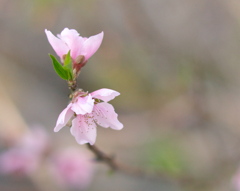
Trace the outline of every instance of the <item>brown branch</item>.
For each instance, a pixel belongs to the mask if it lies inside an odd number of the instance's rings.
[[[95,154],[97,162],[98,161],[103,162],[107,164],[111,169],[112,170],[114,171],[119,170],[119,166],[118,165],[115,161],[113,157],[111,157],[104,153],[100,150],[94,145],[92,145],[88,143],[87,142],[87,147]]]
[[[68,87],[71,91],[72,94],[75,90],[76,92],[77,86],[77,81],[75,80],[71,81],[68,81]]]
[[[98,162],[102,162],[109,166],[112,171],[117,172],[115,171],[121,172],[126,174],[135,176],[140,177],[142,177],[154,179],[159,179],[163,180],[176,184],[181,183],[179,184],[184,184],[188,183],[193,180],[185,177],[178,177],[171,175],[167,174],[169,173],[158,172],[156,173],[147,171],[142,169],[136,168],[122,164],[116,161],[114,157],[108,155],[103,152],[98,148],[94,145],[87,143],[87,145],[88,149],[92,151],[95,155]]]

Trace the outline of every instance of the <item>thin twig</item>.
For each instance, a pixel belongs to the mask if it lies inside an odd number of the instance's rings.
[[[98,161],[105,162],[111,169],[112,170],[114,171],[119,170],[119,166],[118,165],[115,161],[113,157],[111,157],[104,153],[100,150],[94,145],[92,145],[88,143],[87,142],[87,147],[95,154],[97,162]]]
[[[189,179],[187,178],[172,176],[167,173],[156,172],[158,173],[149,172],[145,170],[128,166],[124,164],[117,162],[115,158],[111,156],[106,154],[94,145],[87,143],[87,145],[88,149],[92,151],[95,155],[98,162],[102,162],[109,166],[112,171],[116,172],[116,171],[124,173],[129,175],[133,175],[133,176],[149,178],[154,179],[159,179],[171,182],[176,184],[177,183],[184,183],[189,182]]]

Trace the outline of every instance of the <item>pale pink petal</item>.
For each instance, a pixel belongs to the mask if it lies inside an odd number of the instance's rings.
[[[104,102],[103,102],[95,105],[92,113],[93,115],[94,120],[101,126],[107,128],[107,127],[111,127],[111,128],[116,130],[120,130],[123,128],[123,124],[118,121],[118,115],[114,110],[113,106],[111,104]]]
[[[33,152],[27,151],[29,150],[13,148],[5,152],[0,155],[0,173],[5,174],[13,174],[24,175],[28,175],[35,171],[37,168],[39,164],[39,155],[37,155]]]
[[[58,151],[59,152],[54,153],[52,157],[51,158],[49,168],[51,174],[61,188],[70,187],[74,188],[77,190],[85,190],[88,186],[92,180],[93,172],[93,164],[89,155],[88,157],[88,153],[84,152],[81,150],[74,148],[71,147],[66,149]],[[64,189],[67,190],[69,189]]]
[[[75,118],[74,118],[72,122],[72,126],[70,130],[71,134],[75,137],[76,141],[80,144],[90,143],[92,145],[95,143],[96,139],[96,125],[93,120],[92,117],[87,114],[85,115],[79,115]]]
[[[87,95],[89,96],[82,97],[78,97],[78,99],[74,104],[73,102],[71,109],[72,107],[72,109],[77,115],[79,114],[83,115],[87,113],[91,113],[94,105],[94,100],[93,100],[91,95]]]
[[[60,35],[58,36],[62,38],[63,37],[69,36],[78,37],[80,34],[74,29],[64,28]]]
[[[54,50],[58,56],[62,59],[62,57],[63,55],[68,53],[69,49],[67,45],[66,46],[65,42],[58,38],[54,36],[51,32],[46,29],[45,28],[45,32],[47,36],[49,42]]]
[[[56,127],[55,125],[54,132],[58,132],[61,128],[65,126],[73,115],[74,113],[71,109],[72,103],[70,103],[60,114],[57,120]]]
[[[78,55],[79,57],[79,52],[83,46],[83,42],[84,42],[83,38],[79,36],[79,34],[75,29],[71,29],[65,28],[61,33],[59,36],[59,38],[65,42],[70,50],[71,50],[71,55],[72,59],[75,59]]]
[[[87,60],[97,51],[100,46],[102,42],[104,33],[102,32],[98,34],[90,37],[86,40],[84,41],[82,50],[81,51],[81,55],[84,55],[85,56],[85,60]]]
[[[110,89],[104,88],[102,89],[100,89],[91,93],[91,96],[94,98],[100,99],[101,100],[107,102],[115,98],[115,97],[120,95],[120,93],[116,91]]]
[[[36,154],[40,154],[47,150],[50,144],[50,142],[49,137],[44,127],[43,127],[39,125],[37,127],[36,125],[30,129],[26,132],[20,140],[19,139],[18,145],[22,148],[29,150],[29,152],[33,152]]]

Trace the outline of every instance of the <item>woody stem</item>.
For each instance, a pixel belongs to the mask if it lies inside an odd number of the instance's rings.
[[[87,143],[87,147],[95,154],[97,161],[101,161],[106,163],[112,170],[118,170],[119,167],[118,166],[113,157],[111,157],[104,153],[100,150],[94,145],[89,145],[91,144]]]
[[[72,94],[75,90],[76,92],[77,86],[77,84],[76,80],[72,80],[74,81],[68,81],[68,86],[71,91]]]

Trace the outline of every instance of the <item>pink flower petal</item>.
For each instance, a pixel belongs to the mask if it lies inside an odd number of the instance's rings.
[[[28,150],[22,149],[13,148],[5,152],[0,155],[0,173],[5,174],[13,174],[28,175],[34,172],[37,168],[39,164],[39,155],[37,155],[33,152],[29,152]]]
[[[68,47],[71,51],[71,55],[72,59],[76,59],[77,56],[79,56],[79,51],[82,49],[84,41],[83,39],[75,29],[71,29],[65,28],[61,33],[59,36],[60,39],[66,43]]]
[[[49,42],[57,54],[61,59],[62,63],[63,61],[63,55],[68,53],[69,49],[73,60],[75,60],[78,56],[82,55],[85,57],[85,61],[86,61],[97,51],[100,46],[102,42],[103,36],[103,32],[100,33],[96,35],[92,36],[88,38],[82,37],[79,34],[75,29],[70,29],[66,28],[58,35],[58,38],[53,35],[50,31],[46,30],[45,31],[46,34]]]
[[[56,127],[55,125],[54,132],[58,132],[61,128],[65,126],[73,115],[74,113],[71,109],[72,103],[70,103],[60,114],[57,120]]]
[[[68,35],[70,38],[70,36],[74,37],[78,37],[80,34],[74,29],[64,28],[64,29],[59,36],[60,38],[61,36],[61,39],[65,41],[67,44],[67,40],[64,39],[64,37],[67,37],[68,39]]]
[[[72,126],[70,130],[71,134],[75,137],[76,141],[80,144],[90,143],[92,145],[95,143],[96,139],[96,125],[93,120],[92,117],[87,114],[85,115],[78,115],[72,122]]]
[[[62,57],[63,55],[68,53],[69,49],[67,45],[60,39],[54,36],[51,32],[46,29],[45,28],[45,32],[47,36],[49,42],[54,50],[58,56],[62,59]]]
[[[84,55],[85,56],[85,60],[87,60],[97,51],[100,46],[102,42],[104,33],[102,32],[98,34],[90,37],[86,40],[84,42],[83,47],[81,51],[80,55]]]
[[[78,97],[78,98],[77,102],[73,103],[72,105],[72,109],[78,116],[79,114],[83,115],[87,113],[91,113],[94,105],[94,101],[91,96],[92,95],[87,95],[89,96],[82,97]]]
[[[115,112],[113,107],[111,104],[104,102],[103,102],[95,105],[93,111],[93,117],[96,122],[97,123],[101,126],[107,128],[107,127],[111,127],[111,128],[116,130],[120,130],[123,128],[123,124],[119,122],[117,117],[118,117],[117,113]]]
[[[34,152],[36,154],[40,154],[46,151],[48,148],[50,144],[49,137],[44,127],[38,125],[33,127],[27,131],[19,141],[18,144],[21,147],[27,150],[32,153]]]
[[[86,189],[89,185],[91,183],[94,170],[92,160],[91,162],[91,157],[86,153],[78,149],[69,147],[71,148],[66,149],[58,151],[59,152],[54,153],[52,157],[51,158],[49,168],[50,172],[53,177],[57,182],[61,188],[65,188],[66,191],[68,187],[74,188],[77,190],[86,190]]]
[[[120,95],[120,93],[116,91],[110,89],[104,88],[102,89],[100,89],[91,93],[91,96],[94,98],[96,98],[104,101],[107,102],[115,98],[115,97]]]

